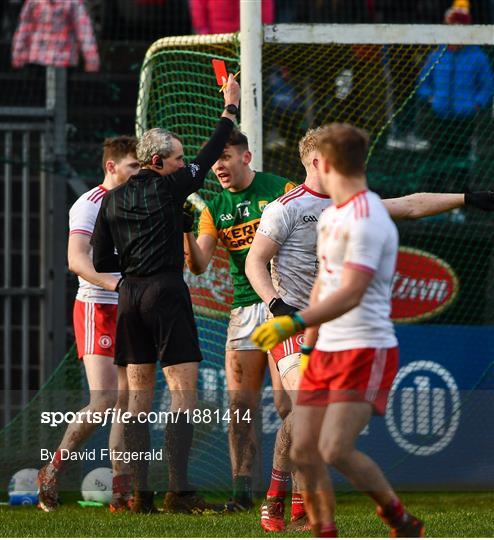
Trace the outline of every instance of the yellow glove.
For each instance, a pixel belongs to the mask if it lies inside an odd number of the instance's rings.
[[[305,328],[305,323],[297,311],[294,315],[289,315],[276,317],[261,325],[254,331],[251,338],[254,343],[259,346],[262,350],[267,351],[271,349],[276,345],[284,341],[299,331]]]
[[[301,375],[302,375],[309,365],[310,355],[313,349],[313,347],[302,345],[301,348],[300,365],[299,370]]]
[[[303,375],[304,372],[307,368],[309,363],[310,355],[308,354],[301,353],[300,360],[300,365],[299,370],[301,375]]]

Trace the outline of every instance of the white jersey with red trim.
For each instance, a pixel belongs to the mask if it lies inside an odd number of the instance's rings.
[[[330,205],[331,201],[327,195],[316,193],[303,184],[268,204],[264,209],[257,232],[266,236],[279,245],[279,250],[271,262],[271,275],[274,287],[284,302],[299,309],[303,309],[308,305],[311,291],[317,271],[317,224],[322,211]]]
[[[69,222],[70,234],[79,234],[91,237],[93,232],[96,220],[101,204],[102,199],[107,191],[101,184],[81,196],[72,206],[69,213]],[[118,304],[118,293],[106,290],[96,285],[90,283],[79,276],[79,286],[76,299],[85,302],[111,304]],[[120,274],[116,273],[114,275],[120,277]],[[92,258],[92,248],[90,255]]]
[[[398,345],[390,317],[391,307],[391,289],[396,263],[398,248],[398,234],[397,229],[378,195],[369,191],[363,191],[358,193],[342,205],[334,205],[324,211],[319,222],[318,229],[319,289],[318,301],[323,300],[340,288],[342,275],[344,267],[350,267],[369,273],[373,276],[360,304],[339,318],[321,325],[316,348],[327,352],[364,348],[389,348]]]

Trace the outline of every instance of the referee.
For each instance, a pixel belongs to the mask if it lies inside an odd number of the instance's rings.
[[[159,360],[172,397],[171,410],[177,412],[173,423],[167,423],[165,449],[168,462],[169,482],[163,511],[176,512],[192,512],[204,510],[207,504],[189,488],[187,477],[187,469],[194,428],[187,421],[186,410],[196,406],[198,369],[201,356],[189,291],[183,279],[184,258],[182,208],[187,196],[203,187],[206,174],[221,154],[234,126],[240,98],[240,87],[230,74],[224,92],[225,108],[212,136],[193,161],[185,167],[182,143],[175,134],[160,128],[147,130],[137,142],[137,156],[141,170],[125,184],[108,192],[102,202],[92,237],[94,267],[98,272],[121,271],[123,277],[117,286],[119,294],[115,351],[115,364],[126,367],[129,389],[129,412],[133,415],[124,430],[126,450],[146,453],[150,448],[149,425],[137,414],[151,410],[155,380],[155,363]],[[132,511],[142,513],[154,512],[153,493],[147,486],[148,460],[140,459],[132,463],[135,493]]]

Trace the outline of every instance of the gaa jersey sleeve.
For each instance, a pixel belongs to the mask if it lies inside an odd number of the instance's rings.
[[[380,263],[388,234],[388,230],[381,221],[378,214],[374,212],[374,215],[365,219],[352,219],[349,224],[348,231],[348,240],[347,247],[344,258],[344,266],[372,274],[376,271]]]
[[[211,236],[216,239],[218,239],[218,231],[216,227],[209,207],[206,207],[202,212],[200,216],[199,223],[199,236],[206,234]]]
[[[257,232],[269,238],[279,245],[283,245],[290,234],[291,229],[290,216],[286,207],[277,201],[274,201],[266,206],[262,214],[259,226]]]
[[[74,203],[69,212],[69,228],[70,234],[80,234],[90,236],[92,236],[98,213],[99,205],[92,202],[85,196],[81,197]]]

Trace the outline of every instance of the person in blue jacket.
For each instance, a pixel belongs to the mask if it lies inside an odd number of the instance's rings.
[[[418,89],[419,97],[429,102],[431,110],[435,117],[434,128],[435,134],[432,138],[435,142],[436,152],[443,155],[448,154],[452,157],[469,156],[471,149],[471,140],[475,125],[474,120],[479,112],[491,105],[494,92],[494,76],[487,54],[478,46],[466,46],[450,45],[441,47],[430,54],[422,70],[420,78],[422,81]],[[455,0],[454,5],[445,12],[445,24],[469,24],[471,20],[468,0]]]

